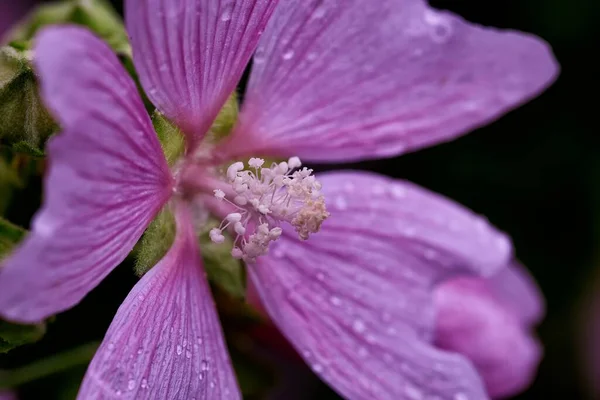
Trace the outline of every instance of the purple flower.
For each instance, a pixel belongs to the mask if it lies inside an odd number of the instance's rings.
[[[517,394],[527,387],[533,379],[542,354],[540,345],[530,332],[533,326],[539,322],[544,314],[543,298],[534,281],[520,264],[514,263],[489,279],[464,277],[445,282],[435,289],[434,302],[437,311],[435,341],[437,347],[462,354],[470,359],[483,379],[488,393],[493,398],[504,398]]]
[[[70,27],[46,29],[37,39],[36,58],[43,96],[65,130],[48,144],[50,167],[45,187],[45,201],[23,246],[6,262],[0,277],[0,315],[12,320],[32,323],[75,305],[126,257],[153,217],[167,203],[174,211],[178,233],[168,254],[140,280],[120,308],[88,370],[79,398],[162,398],[175,399],[240,397],[203,271],[194,231],[197,216],[209,211],[226,221],[210,235],[218,243],[226,225],[239,235],[232,255],[249,260],[248,273],[271,317],[312,368],[344,397],[355,399],[406,399],[430,395],[459,400],[488,397],[478,374],[465,357],[431,346],[435,324],[433,287],[451,276],[466,274],[494,275],[511,257],[510,241],[479,217],[460,206],[416,186],[367,173],[343,172],[322,174],[318,183],[307,170],[289,173],[302,159],[323,162],[356,160],[395,155],[451,139],[498,116],[540,92],[553,80],[558,70],[546,44],[530,36],[472,26],[452,14],[434,11],[418,0],[280,2],[263,0],[226,1],[208,0],[126,1],[127,26],[141,83],[154,105],[186,134],[187,148],[184,158],[170,170],[135,87],[109,48],[87,31]],[[254,66],[238,124],[228,139],[212,148],[203,140],[219,110],[235,88],[255,48]],[[290,159],[263,171],[261,159],[250,159],[248,171],[234,161],[223,178],[218,172],[218,164],[261,155]],[[304,241],[329,215],[321,200],[329,202],[331,214],[314,240]],[[275,190],[264,201],[250,188]]]

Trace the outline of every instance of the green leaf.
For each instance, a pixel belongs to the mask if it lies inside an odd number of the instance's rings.
[[[13,224],[5,219],[0,217],[0,261],[17,245],[18,245],[27,233],[26,230]]]
[[[17,347],[27,344],[33,343],[41,339],[46,332],[46,324],[28,325],[20,325],[9,323],[4,321],[0,321],[0,354],[5,353]]]
[[[19,51],[9,46],[4,46],[0,50],[0,143],[11,146],[17,151],[22,151],[30,155],[39,156],[43,153],[41,149],[49,136],[56,131],[58,127],[44,106],[38,93],[36,78],[31,65],[31,55],[29,51]]]

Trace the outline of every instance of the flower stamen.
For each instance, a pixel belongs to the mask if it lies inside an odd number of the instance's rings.
[[[321,193],[321,184],[312,174],[312,169],[298,169],[303,165],[298,157],[292,157],[286,162],[272,163],[270,168],[263,168],[265,160],[258,158],[250,158],[247,170],[242,162],[235,162],[228,167],[226,175],[230,185],[233,201],[228,200],[224,191],[218,189],[214,190],[214,196],[219,200],[228,202],[236,211],[227,215],[219,227],[211,230],[209,236],[214,243],[222,243],[224,239],[222,232],[233,224],[233,230],[236,234],[232,256],[250,263],[255,262],[258,257],[267,253],[270,243],[278,239],[282,233],[281,222],[286,222],[292,225],[302,240],[307,240],[311,233],[318,232],[322,223],[329,215],[326,209],[324,197]]]

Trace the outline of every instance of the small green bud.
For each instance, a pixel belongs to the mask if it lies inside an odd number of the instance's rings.
[[[176,234],[176,225],[174,217],[168,207],[165,207],[152,222],[146,230],[144,234],[134,250],[136,255],[135,270],[136,275],[142,276],[158,263],[166,254],[172,245]]]
[[[14,150],[38,157],[44,154],[42,149],[45,142],[50,135],[58,129],[56,124],[43,104],[39,95],[36,78],[32,68],[30,51],[24,50],[18,50],[10,46],[0,47],[0,144],[11,146]]]
[[[87,27],[103,39],[119,54],[131,58],[131,49],[123,23],[119,15],[106,0],[67,0],[38,6],[27,19],[8,35],[9,41],[29,45],[38,30],[48,25],[61,24],[79,24]]]

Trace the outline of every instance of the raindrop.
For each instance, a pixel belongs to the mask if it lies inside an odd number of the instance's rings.
[[[177,345],[177,348],[176,349],[177,355],[181,355],[183,351],[183,349],[181,345]]]
[[[186,356],[189,360],[192,356],[192,352],[190,351],[186,351]]]
[[[445,42],[449,39],[452,34],[452,27],[450,22],[448,18],[436,12],[428,10],[424,14],[424,21],[431,26],[430,34],[432,38],[435,42],[441,43]]]
[[[322,272],[318,272],[316,276],[319,281],[323,281],[325,278],[324,274]]]
[[[188,340],[184,339],[182,345],[184,348],[187,346],[187,341]]]
[[[226,22],[231,20],[233,12],[233,3],[231,3],[224,6],[223,9],[221,16],[221,21]]]
[[[331,296],[330,301],[334,306],[337,306],[341,305],[341,299],[335,296]]]
[[[368,350],[366,348],[362,347],[361,346],[358,350],[358,355],[362,358],[366,357],[368,354]]]
[[[400,186],[393,186],[391,190],[391,194],[393,198],[400,199],[406,197],[407,193],[407,190],[404,188]]]
[[[363,321],[358,319],[354,321],[352,326],[355,332],[359,333],[363,333],[365,331],[366,327]]]
[[[405,389],[405,393],[408,398],[414,400],[420,400],[424,397],[423,396],[422,392],[417,388],[413,386],[409,385],[407,385]]]
[[[198,344],[201,345],[203,344],[203,339],[199,337],[197,339]]]
[[[461,392],[454,394],[453,400],[468,400],[468,396],[465,394]]]
[[[424,257],[428,260],[432,260],[436,258],[437,254],[435,250],[430,249],[426,249],[424,253]]]
[[[216,384],[215,381],[211,381],[210,383],[210,387],[213,388],[215,388]]]
[[[315,373],[319,373],[318,374],[323,372],[323,366],[321,364],[317,363],[316,363],[312,365],[312,368]]]
[[[202,360],[201,363],[201,370],[203,371],[207,371],[209,369],[208,362],[204,360]]]
[[[293,58],[295,53],[294,50],[287,50],[282,56],[283,59],[285,60],[289,60]]]
[[[118,396],[120,396],[122,394],[121,390],[118,390],[114,393]]]
[[[136,384],[134,380],[129,380],[128,385],[128,390],[133,390],[135,388],[135,384]]]
[[[143,389],[147,388],[148,384],[147,385],[147,381],[146,379],[142,379],[141,384],[141,388]]]
[[[108,350],[110,351],[114,350],[115,346],[114,343],[110,342],[108,345]]]
[[[320,19],[324,17],[326,13],[326,8],[321,2],[321,4],[317,6],[312,15],[313,18],[316,19]]]
[[[265,62],[265,58],[266,58],[265,52],[263,48],[258,48],[255,53],[254,55],[253,62],[256,64],[261,64]]]
[[[203,380],[204,378],[204,373],[201,372],[198,376],[199,380]]]
[[[335,205],[336,208],[340,210],[344,210],[348,208],[348,204],[345,198],[341,196],[337,196],[334,201]]]

